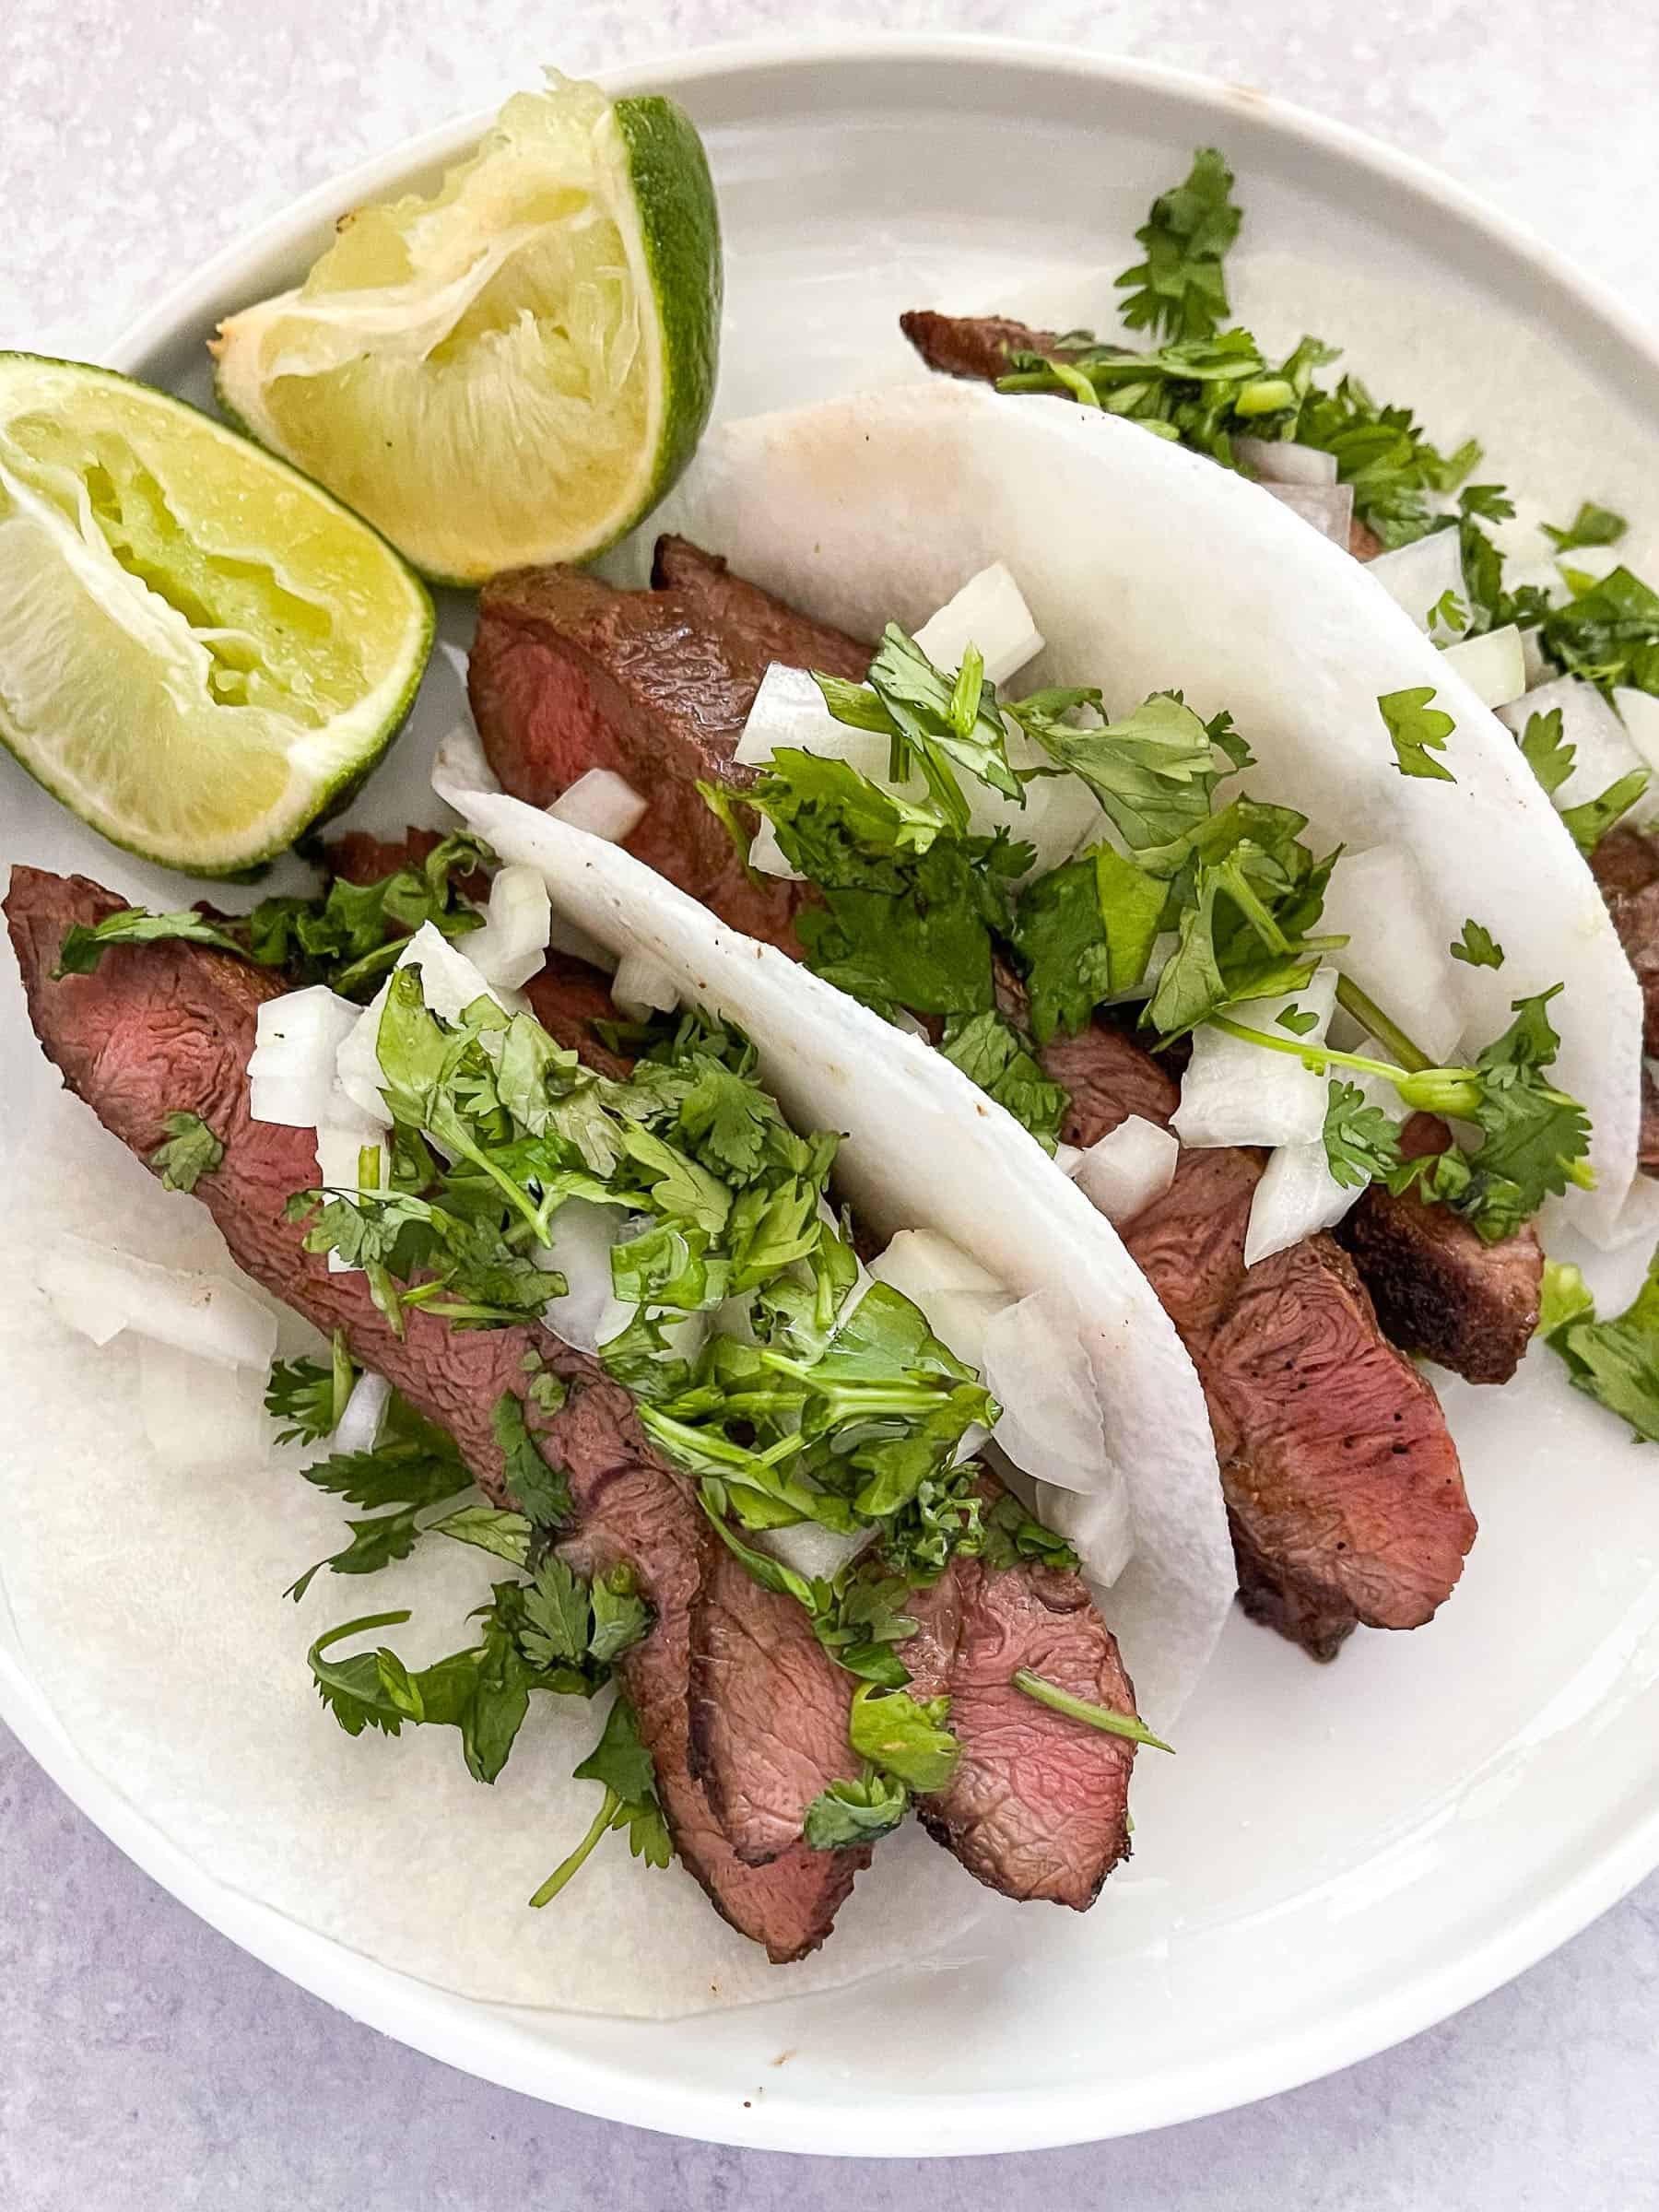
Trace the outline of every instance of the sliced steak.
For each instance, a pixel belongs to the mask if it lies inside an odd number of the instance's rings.
[[[797,668],[812,669],[862,683],[872,658],[870,646],[800,611],[764,589],[734,573],[724,557],[709,553],[684,537],[665,534],[656,543],[652,573],[653,591],[674,594],[685,611],[730,638],[740,640],[751,656]]]
[[[1065,359],[1084,348],[1062,344],[1062,334],[1034,328],[1014,319],[1000,316],[958,317],[929,311],[912,311],[900,316],[900,330],[930,369],[959,378],[993,382],[1009,371],[1013,354],[1026,352]]]
[[[1396,1196],[1379,1183],[1369,1186],[1338,1230],[1370,1292],[1385,1332],[1394,1343],[1447,1367],[1473,1382],[1500,1384],[1512,1378],[1539,1319],[1544,1254],[1532,1227],[1499,1243],[1485,1243],[1468,1222],[1444,1206],[1426,1204],[1415,1191]],[[1406,1124],[1401,1147],[1407,1157],[1442,1152],[1453,1140],[1443,1123],[1419,1113]]]
[[[468,672],[469,698],[487,756],[505,789],[534,805],[546,806],[591,768],[608,767],[650,798],[651,806],[627,849],[721,912],[734,927],[775,943],[790,933],[799,888],[776,878],[751,882],[726,831],[698,794],[699,779],[747,780],[732,756],[771,656],[760,642],[712,626],[672,591],[620,592],[572,569],[509,571],[484,587]]]
[[[1597,844],[1590,863],[1620,942],[1641,989],[1644,1015],[1644,1046],[1649,1054],[1659,1054],[1659,841],[1634,828],[1615,828]]]
[[[459,1332],[419,1310],[407,1314],[406,1340],[394,1337],[358,1274],[332,1274],[282,1215],[288,1194],[313,1183],[317,1168],[308,1133],[250,1120],[245,1078],[258,1006],[284,990],[282,979],[208,949],[173,941],[109,951],[93,975],[51,980],[65,926],[95,922],[124,903],[89,882],[17,868],[6,907],[33,1023],[48,1054],[112,1133],[146,1158],[163,1140],[165,1114],[184,1109],[200,1114],[226,1147],[222,1165],[196,1186],[240,1266],[325,1332],[344,1328],[355,1359],[391,1380],[419,1409],[452,1431],[472,1471],[492,1499],[511,1503],[489,1415],[504,1391],[524,1393],[525,1352],[535,1349],[571,1386],[566,1406],[548,1420],[526,1401],[526,1416],[548,1456],[567,1469],[581,1521],[573,1549],[631,1562],[657,1615],[651,1634],[621,1662],[624,1683],[638,1711],[677,1851],[723,1915],[780,1961],[803,1956],[822,1942],[867,1853],[818,1853],[799,1845],[762,1869],[745,1865],[732,1851],[689,1768],[689,1619],[713,1536],[673,1473],[653,1453],[625,1394],[589,1359],[538,1328]]]
[[[747,1864],[768,1864],[800,1841],[806,1808],[833,1781],[857,1778],[863,1763],[852,1751],[848,1733],[853,1679],[827,1660],[803,1607],[789,1596],[764,1591],[716,1535],[691,1615],[690,1762],[733,1848]]]
[[[1088,1910],[1111,1870],[1129,1854],[1127,1800],[1135,1747],[1126,1739],[1098,1732],[1035,1701],[1012,1684],[1016,1669],[1027,1668],[1083,1700],[1134,1715],[1134,1691],[1114,1642],[1078,1574],[1047,1568],[998,1572],[977,1561],[960,1560],[913,1604],[922,1632],[900,1649],[918,1697],[949,1694],[951,1725],[963,1747],[949,1785],[917,1803],[924,1826],[975,1877],[1005,1895]]]

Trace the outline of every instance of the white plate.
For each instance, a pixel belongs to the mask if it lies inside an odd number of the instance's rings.
[[[593,2113],[712,2139],[806,2151],[902,2155],[1023,2149],[1151,2128],[1270,2093],[1371,2053],[1467,2004],[1569,1936],[1659,1862],[1659,1489],[1650,1459],[1537,1360],[1504,1393],[1445,1392],[1483,1529],[1462,1589],[1438,1622],[1413,1636],[1360,1635],[1331,1671],[1238,1619],[1180,1733],[1180,1757],[1137,1774],[1136,1855],[1088,1917],[1010,1912],[976,1950],[863,1991],[778,2002],[675,2027],[484,2007],[393,1974],[222,1888],[106,1786],[72,1747],[32,1684],[0,1606],[0,1712],[88,1815],[159,1881],[241,1945],[356,2017],[477,2075]],[[1500,474],[1554,511],[1659,480],[1659,385],[1652,340],[1549,253],[1417,165],[1247,89],[1078,54],[977,41],[722,52],[616,77],[618,89],[673,88],[704,128],[722,194],[731,284],[723,406],[734,413],[917,371],[893,324],[906,305],[1018,307],[1068,322],[1100,317],[1150,194],[1177,176],[1195,143],[1219,143],[1236,166],[1249,218],[1234,306],[1275,341],[1311,327],[1339,340],[1375,389],[1413,402],[1452,441],[1478,426]],[[476,135],[477,118],[444,129],[316,193],[177,291],[115,350],[116,366],[204,397],[202,342],[220,314],[294,278],[343,208],[426,179]],[[92,869],[135,892],[160,880],[99,846],[0,760],[7,853]],[[8,971],[0,986],[9,1124],[46,1084]],[[398,822],[422,747],[419,730],[360,803],[361,817]],[[420,724],[429,740],[456,711],[453,669],[436,663]],[[467,634],[460,606],[445,610],[453,642]]]

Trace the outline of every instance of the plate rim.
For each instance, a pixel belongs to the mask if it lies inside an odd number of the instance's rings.
[[[509,2014],[429,1987],[298,1925],[220,1883],[101,1779],[64,1732],[17,1659],[0,1647],[0,1715],[53,1780],[115,1846],[216,1930],[324,2002],[429,2055],[508,2088],[607,2120],[747,2147],[861,2156],[986,2155],[1104,2140],[1236,2108],[1356,2064],[1434,2025],[1525,1971],[1617,1902],[1659,1864],[1659,1789],[1646,1808],[1575,1843],[1582,1864],[1502,1926],[1437,1967],[1259,2043],[1115,2090],[1111,2083],[1011,2090],[992,2096],[912,2092],[874,2108],[852,2094],[796,2100],[782,2088],[745,2108],[736,2093],[677,2085],[632,2064],[528,2043]],[[1540,278],[1659,383],[1659,335],[1606,285],[1522,224],[1427,162],[1250,85],[1070,44],[983,34],[867,34],[849,37],[789,35],[715,43],[594,74],[612,94],[677,89],[723,78],[786,76],[815,68],[888,66],[897,60],[942,71],[1080,79],[1166,94],[1219,120],[1241,114],[1483,238],[1514,266]],[[108,364],[127,372],[205,312],[240,270],[327,222],[354,199],[385,189],[464,150],[495,114],[488,108],[450,120],[326,178],[198,265],[107,343]]]

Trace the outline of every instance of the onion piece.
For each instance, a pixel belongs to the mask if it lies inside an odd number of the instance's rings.
[[[1512,624],[1444,647],[1443,659],[1469,684],[1486,705],[1497,709],[1521,700],[1527,688],[1524,655],[1520,630]]]
[[[1052,1157],[1056,1167],[1069,1178],[1074,1177],[1085,1156],[1084,1148],[1065,1142],[1057,1142]]]
[[[320,1186],[327,1190],[347,1194],[389,1189],[390,1149],[382,1128],[359,1122],[326,1124],[316,1132],[316,1155]],[[375,1182],[366,1184],[362,1182],[361,1153],[374,1147],[379,1160]],[[331,1248],[327,1262],[330,1274],[363,1272]]]
[[[335,1072],[338,1049],[359,1019],[360,1009],[325,986],[316,985],[261,1003],[256,1015],[255,1044],[248,1063],[251,1118],[266,1124],[315,1128],[327,1119],[335,1098]]]
[[[1326,1080],[1312,1074],[1299,1059],[1234,1037],[1207,1022],[1194,1033],[1192,1057],[1182,1079],[1181,1100],[1171,1121],[1182,1144],[1198,1147],[1297,1143],[1317,1138],[1323,1129],[1327,1100]],[[1305,1045],[1323,1040],[1335,1005],[1335,971],[1322,967],[1299,992],[1240,1005],[1230,1013],[1240,1024]],[[1277,1016],[1293,1005],[1316,1016],[1315,1026],[1298,1037],[1277,1028]]]
[[[1462,1032],[1465,1018],[1456,991],[1447,944],[1437,934],[1430,920],[1432,905],[1415,859],[1397,847],[1381,846],[1339,859],[1327,887],[1319,930],[1349,935],[1349,943],[1332,957],[1333,961],[1437,1063],[1445,1062]]]
[[[413,934],[394,962],[397,971],[413,965],[420,971],[423,1000],[429,1010],[451,1023],[481,996],[509,1010],[500,986],[492,986],[472,961],[428,922]],[[381,1095],[382,1079],[378,1053],[378,1030],[390,989],[390,979],[357,1018],[337,1049],[335,1070],[340,1088],[359,1113],[378,1127],[391,1127],[392,1118]]]
[[[466,956],[489,984],[505,989],[519,989],[544,966],[551,930],[551,905],[547,885],[539,870],[517,863],[501,867],[491,881],[486,924],[465,938]]]
[[[1365,565],[1366,574],[1382,587],[1426,634],[1430,634],[1430,613],[1442,603],[1449,591],[1465,610],[1465,620],[1454,628],[1460,632],[1467,627],[1467,589],[1464,574],[1459,533],[1454,527],[1430,533],[1404,547],[1383,552]],[[1448,635],[1448,627],[1435,622],[1432,633],[1438,639]]]
[[[867,1548],[878,1532],[872,1526],[848,1533],[832,1530],[810,1519],[794,1525],[750,1533],[749,1540],[796,1573],[810,1579],[830,1579]]]
[[[1561,740],[1574,749],[1573,770],[1553,795],[1554,805],[1561,810],[1594,799],[1629,771],[1649,765],[1628,726],[1594,684],[1569,676],[1554,677],[1498,710],[1499,717],[1520,739],[1533,716],[1559,710],[1561,715]],[[1647,819],[1659,805],[1659,795],[1651,787],[1631,811],[1633,819]]]
[[[1126,1483],[1114,1478],[1087,1496],[1039,1480],[1035,1485],[1034,1505],[1039,1519],[1068,1540],[1077,1551],[1085,1575],[1107,1588],[1121,1575],[1135,1552],[1135,1530]]]
[[[178,1474],[263,1466],[272,1456],[273,1430],[264,1405],[265,1378],[253,1365],[229,1366],[149,1338],[140,1341],[138,1406],[147,1441],[170,1472]]]
[[[762,766],[781,748],[801,749],[821,758],[844,759],[864,774],[887,783],[886,772],[890,748],[888,738],[877,732],[853,728],[833,718],[816,682],[807,671],[773,662],[765,672],[734,755],[739,765]]]
[[[996,561],[977,572],[915,632],[915,642],[935,665],[948,674],[958,672],[968,645],[975,644],[983,658],[985,680],[999,687],[1043,650],[1044,640],[1013,576],[1004,562]]]
[[[618,774],[609,769],[593,768],[578,778],[546,810],[549,816],[608,842],[622,843],[648,812],[649,802]]]
[[[74,1235],[61,1233],[34,1256],[35,1279],[60,1319],[101,1347],[124,1329],[201,1358],[229,1365],[267,1368],[277,1346],[277,1318],[235,1279],[201,1272],[170,1269]]]
[[[610,1251],[626,1229],[628,1217],[622,1210],[573,1196],[561,1203],[549,1222],[551,1243],[529,1248],[535,1265],[566,1277],[567,1291],[548,1300],[542,1312],[545,1325],[573,1349],[591,1353],[617,1329],[606,1325],[615,1301],[612,1289]]]
[[[1344,1188],[1332,1175],[1322,1138],[1304,1143],[1275,1147],[1253,1196],[1244,1251],[1246,1267],[1339,1222],[1361,1194],[1362,1186]]]
[[[672,971],[651,954],[632,949],[621,957],[611,982],[611,996],[618,1008],[630,1019],[643,1019],[652,1011],[669,1013],[675,1011],[680,1003],[679,986]]]
[[[869,1266],[873,1279],[888,1284],[928,1312],[932,1296],[938,1291],[971,1291],[997,1294],[1006,1300],[1011,1294],[972,1257],[947,1238],[927,1230],[899,1230]]]
[[[770,819],[763,818],[750,846],[748,857],[749,865],[761,873],[793,881],[804,881],[807,878],[787,860],[778,841],[774,826]]]
[[[1348,544],[1353,516],[1353,486],[1346,484],[1315,485],[1262,480],[1261,488],[1300,515],[1305,522],[1346,550]]]
[[[1145,1117],[1132,1114],[1084,1151],[1071,1177],[1099,1211],[1119,1226],[1131,1220],[1169,1188],[1176,1170],[1180,1147],[1177,1136]]]
[[[1644,762],[1659,772],[1659,697],[1637,688],[1620,686],[1612,692],[1612,704],[1624,724],[1632,745]]]
[[[1322,449],[1292,441],[1243,436],[1231,439],[1233,456],[1262,483],[1329,486],[1336,484],[1338,469],[1337,456]]]
[[[1034,1478],[1069,1491],[1091,1495],[1110,1486],[1114,1473],[1105,1440],[1100,1396],[1081,1338],[1076,1300],[1057,1290],[1046,1288],[1008,1305],[992,1318],[985,1330],[983,1378],[1003,1409],[993,1433],[996,1444],[1015,1465]]]
[[[393,1388],[383,1376],[367,1371],[359,1375],[335,1429],[329,1441],[330,1452],[342,1454],[373,1452]]]

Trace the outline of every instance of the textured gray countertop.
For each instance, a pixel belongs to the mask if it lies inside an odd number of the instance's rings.
[[[1659,2203],[1653,2066],[1659,2038],[1659,1877],[1519,1983],[1390,2054],[1251,2110],[1118,2145],[954,2166],[830,2164],[711,2148],[578,2118],[470,2080],[351,2023],[242,1955],[158,1889],[91,1829],[0,1729],[0,2205],[8,2212],[177,2212],[239,2204],[261,2212],[476,2212],[522,2204],[824,2208],[1094,2206],[1401,2212],[1630,2212]],[[1524,0],[1499,11],[1453,0],[1405,0],[1364,12],[1318,0],[1102,0],[1097,5],[842,0],[832,17],[758,0],[672,0],[554,10],[522,0],[456,0],[428,9],[387,0],[7,0],[0,98],[0,345],[91,355],[165,286],[313,182],[452,113],[495,100],[543,59],[576,71],[722,39],[825,29],[974,29],[1068,40],[1253,82],[1353,124],[1443,167],[1613,283],[1637,310],[1659,318],[1659,179],[1651,155],[1659,96],[1659,19],[1630,0],[1590,13]]]

